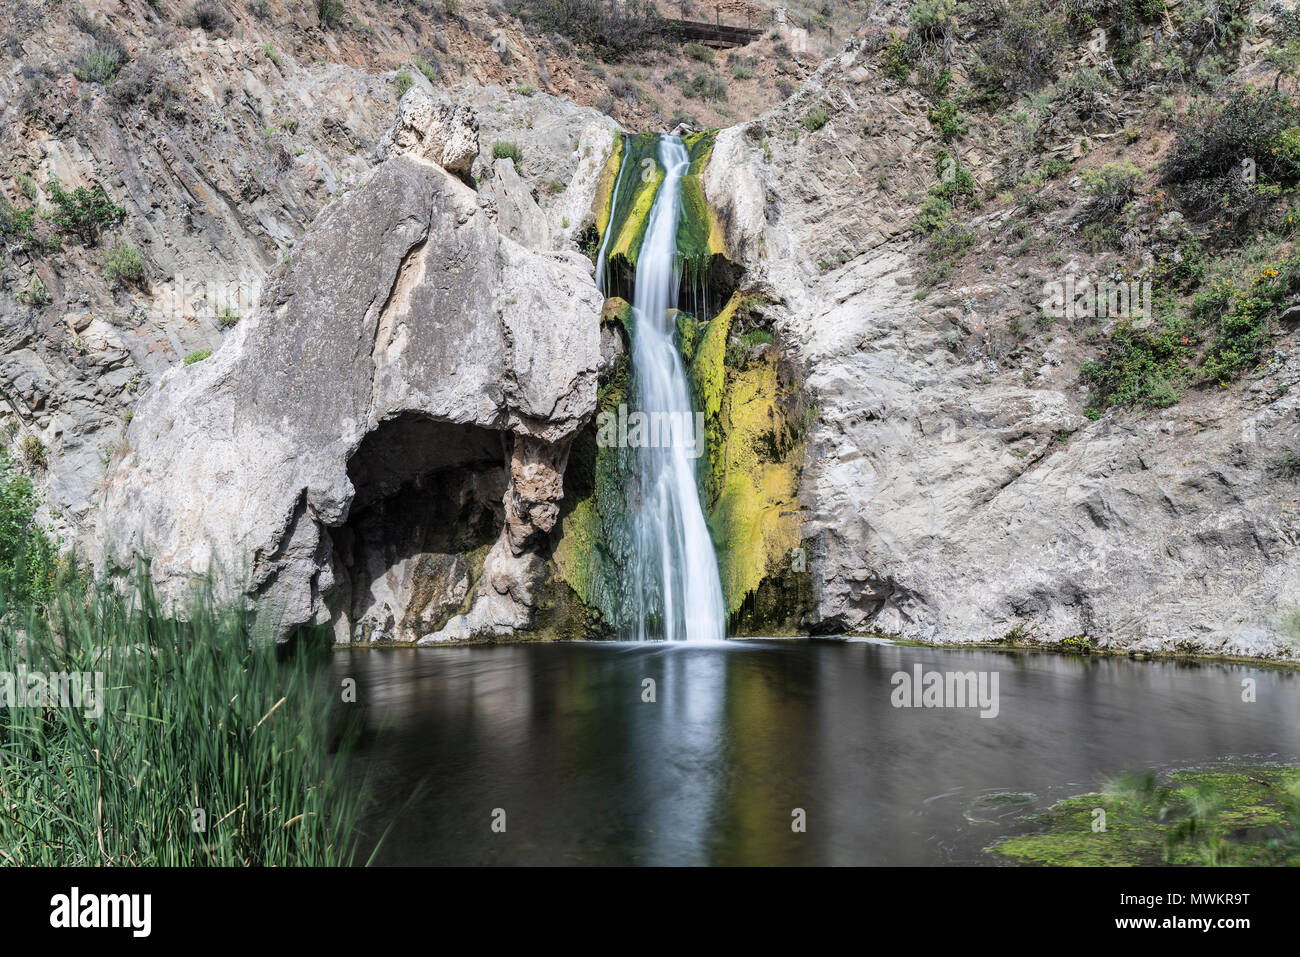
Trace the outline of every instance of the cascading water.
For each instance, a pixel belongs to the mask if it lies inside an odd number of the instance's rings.
[[[692,427],[684,437],[680,431],[673,441],[653,443],[636,449],[635,490],[630,518],[636,548],[628,574],[637,621],[637,638],[661,637],[671,640],[721,640],[725,635],[725,611],[717,559],[701,505],[696,470],[705,437]],[[632,306],[634,318],[631,353],[633,407],[662,422],[696,423],[685,370],[674,340],[674,324],[668,314],[677,304],[682,262],[676,246],[681,207],[681,181],[691,162],[682,139],[665,135],[657,140],[657,158],[666,174],[653,199],[636,262]],[[608,282],[602,243],[598,281]],[[621,168],[614,195],[625,177]]]

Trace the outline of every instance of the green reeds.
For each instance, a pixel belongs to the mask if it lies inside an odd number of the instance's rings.
[[[341,696],[317,642],[301,636],[291,654],[254,634],[249,614],[214,600],[211,587],[199,590],[179,616],[168,614],[142,574],[125,593],[75,582],[63,583],[44,608],[0,601],[0,675],[9,675],[9,695],[0,685],[0,862],[25,865],[335,865],[355,862],[364,795],[349,775],[345,756],[355,735],[340,725]],[[31,675],[103,674],[103,701],[59,702],[53,693],[33,706]]]

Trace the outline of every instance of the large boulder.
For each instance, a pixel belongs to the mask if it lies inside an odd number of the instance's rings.
[[[453,637],[468,630],[500,633],[528,625],[537,546],[555,520],[568,444],[595,410],[601,300],[585,261],[575,254],[534,252],[501,235],[489,222],[472,189],[428,159],[424,148],[392,151],[365,186],[326,208],[254,316],[242,322],[211,358],[169,371],[140,403],[106,484],[96,546],[98,569],[121,574],[143,555],[162,596],[179,602],[197,577],[217,568],[230,590],[273,618],[279,635],[301,622],[334,620],[339,639]]]
[[[417,88],[411,88],[401,99],[395,121],[382,136],[377,149],[380,160],[406,155],[429,160],[454,173],[467,175],[478,154],[478,118],[473,107],[449,99],[432,96]]]

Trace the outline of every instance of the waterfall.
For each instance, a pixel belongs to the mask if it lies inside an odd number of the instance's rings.
[[[725,637],[725,611],[717,559],[704,516],[696,470],[706,445],[694,411],[683,362],[675,342],[675,328],[668,311],[676,307],[682,267],[676,244],[682,205],[680,187],[691,162],[686,147],[679,137],[661,136],[657,144],[657,159],[666,174],[654,197],[637,257],[633,294],[634,331],[631,339],[632,405],[652,421],[690,423],[687,442],[680,433],[671,441],[639,446],[635,451],[634,488],[629,498],[635,554],[627,573],[637,619],[635,629],[637,638],[661,637],[671,640],[719,640]],[[601,270],[601,278],[608,282],[608,270]]]

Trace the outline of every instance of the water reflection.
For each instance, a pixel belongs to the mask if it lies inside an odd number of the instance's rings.
[[[668,864],[925,864],[988,861],[981,848],[1016,825],[1018,818],[1129,767],[1171,767],[1225,760],[1295,760],[1300,752],[1300,704],[1294,672],[1240,664],[1152,662],[823,642],[720,642],[712,643],[561,644],[339,652],[338,675],[356,677],[369,730],[360,770],[374,776],[377,804],[368,832],[379,833],[423,780],[423,790],[402,814],[379,856],[383,863]],[[1000,714],[983,720],[976,709],[895,709],[890,702],[890,675],[918,664],[939,671],[997,670],[1000,675]],[[980,800],[1001,792],[1026,792],[1035,800],[993,813]],[[1257,702],[1241,701],[1243,677],[1257,681]],[[507,812],[506,834],[490,831],[495,808]],[[807,833],[791,831],[792,811],[806,811]],[[655,702],[642,701],[646,678],[655,681]]]

